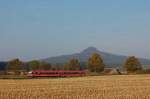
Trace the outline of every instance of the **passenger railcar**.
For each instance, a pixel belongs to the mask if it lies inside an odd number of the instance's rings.
[[[86,72],[85,74],[85,71],[70,71],[72,70],[68,71],[64,70],[54,71],[50,70],[52,71],[44,70],[36,70],[28,72],[28,77],[74,77],[85,76]]]

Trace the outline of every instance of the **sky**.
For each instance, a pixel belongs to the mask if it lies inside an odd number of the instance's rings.
[[[130,56],[134,55],[138,57],[141,57],[150,59],[150,5],[150,0],[0,0],[0,61],[6,61],[15,58],[19,58],[22,60],[26,61],[34,59],[39,59],[66,54],[69,54],[79,52],[86,48],[91,46],[95,47],[101,51],[117,54]]]

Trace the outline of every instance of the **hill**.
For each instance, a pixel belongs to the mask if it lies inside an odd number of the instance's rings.
[[[84,50],[79,53],[77,53],[69,55],[64,55],[53,57],[51,57],[44,59],[41,60],[52,64],[64,64],[71,58],[75,58],[79,59],[81,63],[86,63],[86,62],[91,55],[91,54],[95,53],[95,52],[100,54],[104,60],[105,64],[109,67],[116,67],[121,68],[121,67],[125,61],[127,57],[127,56],[113,54],[105,52],[100,51],[94,47],[90,47]],[[150,65],[150,60],[148,59],[140,58],[141,63],[144,65]]]

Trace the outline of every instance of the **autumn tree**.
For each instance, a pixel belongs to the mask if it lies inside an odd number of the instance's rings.
[[[88,67],[89,71],[94,72],[99,72],[103,71],[105,66],[103,62],[103,60],[99,54],[97,53],[95,53],[89,58],[88,63]]]
[[[71,58],[66,66],[66,69],[71,70],[80,70],[80,64],[78,60],[79,59],[73,58],[72,59]]]
[[[125,68],[127,72],[134,72],[138,70],[142,70],[142,66],[139,60],[139,59],[134,56],[130,56],[132,57],[129,57],[126,61],[124,65],[124,69]]]
[[[24,63],[18,59],[14,59],[9,61],[8,62],[7,67],[7,71],[12,71],[17,72],[22,69],[23,65],[24,65]]]

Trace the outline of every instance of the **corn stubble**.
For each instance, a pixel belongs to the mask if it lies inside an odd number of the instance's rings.
[[[40,79],[20,80],[0,80],[0,99],[150,99],[150,75],[133,75],[127,76],[129,75],[125,75],[121,76],[100,76],[71,78],[62,78],[50,79]]]

